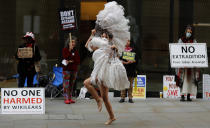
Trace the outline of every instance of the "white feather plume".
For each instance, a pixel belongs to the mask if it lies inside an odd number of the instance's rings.
[[[126,44],[127,40],[130,40],[130,34],[129,29],[130,27],[128,26],[129,20],[125,18],[124,13],[124,8],[120,5],[116,3],[118,2],[113,1],[112,2],[108,2],[105,6],[104,10],[100,11],[98,15],[97,14],[97,18],[96,22],[102,29],[106,29],[108,31],[113,34],[113,39],[112,41],[114,45],[118,48],[119,53],[123,52]]]

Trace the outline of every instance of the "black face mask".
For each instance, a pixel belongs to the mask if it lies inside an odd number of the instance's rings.
[[[34,41],[30,38],[25,38],[26,44],[34,43],[32,42]]]

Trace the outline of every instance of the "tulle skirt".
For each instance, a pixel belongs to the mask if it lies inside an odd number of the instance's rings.
[[[98,86],[102,84],[107,87],[110,88],[112,88],[116,90],[123,90],[127,88],[129,88],[130,84],[127,77],[126,71],[122,63],[119,59],[120,58],[111,56],[110,57],[111,49],[101,48],[99,49],[97,49],[93,54],[94,68],[91,74],[91,83]]]

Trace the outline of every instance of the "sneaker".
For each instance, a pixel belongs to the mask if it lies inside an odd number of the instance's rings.
[[[65,100],[64,103],[66,104],[70,104],[70,101],[69,100]]]
[[[128,103],[129,102],[130,103],[134,103],[132,99],[129,99]]]
[[[75,101],[71,99],[69,99],[70,104],[71,103],[75,103]]]
[[[190,97],[190,94],[187,94],[187,101],[192,101]]]
[[[186,100],[191,102],[193,100],[189,98]]]
[[[181,95],[181,97],[180,101],[183,102],[185,101],[185,99],[184,95]]]
[[[118,102],[121,103],[125,102],[125,99],[122,99]]]

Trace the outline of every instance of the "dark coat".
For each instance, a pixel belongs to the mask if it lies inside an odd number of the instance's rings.
[[[130,77],[136,77],[137,73],[136,75],[136,70],[138,62],[138,58],[136,53],[135,57],[136,62],[134,63],[128,64],[124,64],[125,70],[126,68],[127,76]],[[134,48],[132,48],[131,52],[137,53],[136,52]],[[124,59],[123,60],[121,56],[121,60],[125,61],[126,62],[128,61]]]
[[[18,58],[17,54],[18,50],[17,48],[17,50],[15,56],[16,59],[18,60],[17,71],[19,74],[24,74],[29,73],[34,74],[36,73],[35,68],[35,62],[37,62],[41,60],[41,57],[40,52],[38,46],[37,47],[34,43],[32,46],[33,52],[33,57],[31,58]],[[18,47],[19,48],[22,48],[27,47],[26,43],[23,44]]]

